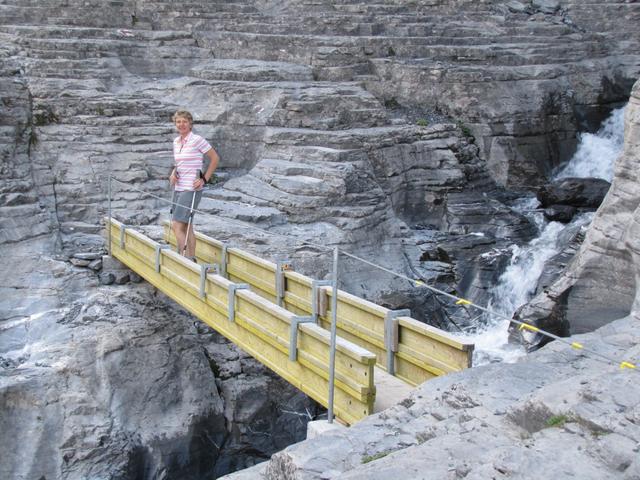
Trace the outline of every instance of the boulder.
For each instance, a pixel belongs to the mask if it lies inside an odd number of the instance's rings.
[[[603,179],[597,178],[564,178],[544,185],[538,189],[536,195],[543,208],[545,208],[556,205],[566,205],[575,207],[595,209],[599,207],[606,195],[610,187],[610,183]]]
[[[108,272],[101,272],[99,275],[99,279],[101,284],[104,285],[110,285],[114,283],[116,279],[114,273]]]
[[[127,270],[121,270],[119,271],[115,271],[114,274],[115,280],[114,280],[116,284],[121,285],[128,283],[130,280],[130,272]]]
[[[87,267],[91,264],[91,260],[84,260],[73,257],[69,260],[74,266],[83,267]]]
[[[550,221],[558,221],[564,223],[569,223],[577,212],[577,208],[570,205],[565,205],[555,204],[551,205],[544,209],[544,216]]]
[[[101,258],[97,258],[89,263],[88,267],[91,269],[95,271],[100,271],[102,268],[102,262]]]
[[[543,13],[548,14],[553,14],[557,12],[560,8],[560,0],[532,0],[531,4],[533,8],[538,10]]]
[[[73,257],[78,259],[85,260],[89,260],[91,261],[102,258],[103,254],[102,252],[78,252],[73,254]]]
[[[130,272],[129,273],[129,280],[134,283],[141,283],[143,280],[143,278],[138,274],[132,271]]]
[[[521,2],[516,0],[512,0],[512,1],[507,2],[506,6],[511,12],[518,13],[524,13],[528,12],[529,8],[529,6]]]

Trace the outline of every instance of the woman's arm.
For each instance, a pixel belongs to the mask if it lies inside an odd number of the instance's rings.
[[[219,161],[219,156],[215,150],[212,148],[204,154],[210,159],[209,165],[206,172],[204,173],[203,178],[199,178],[194,181],[194,188],[198,189],[200,188],[211,179],[218,165]]]
[[[205,154],[210,160],[210,162],[207,170],[204,175],[205,182],[208,182],[212,177],[218,165],[219,161],[219,156],[213,147]]]

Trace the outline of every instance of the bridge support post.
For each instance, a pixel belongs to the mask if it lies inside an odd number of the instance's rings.
[[[284,271],[291,269],[291,264],[290,260],[276,260],[276,302],[278,306],[283,307],[283,303],[285,292],[285,280]]]
[[[306,317],[296,316],[291,319],[290,332],[289,356],[289,360],[293,361],[297,361],[297,345],[298,329],[298,325],[302,323],[315,323],[315,319],[312,317]]]
[[[410,316],[411,314],[410,309],[408,309],[389,311],[385,317],[384,323],[385,331],[384,341],[387,357],[386,365],[388,374],[395,375],[395,368],[394,355],[398,350],[398,317],[403,316]]]
[[[108,181],[108,223],[107,228],[108,250],[109,256],[112,256],[112,242],[111,238],[112,218],[112,187],[111,170],[109,170]]]
[[[168,249],[172,248],[168,245],[159,245],[159,244],[155,246],[155,271],[160,274],[161,264],[161,250]]]
[[[251,287],[247,284],[241,283],[237,283],[235,284],[230,284],[228,292],[228,319],[231,323],[235,321],[235,294],[237,290],[245,289],[249,289]]]
[[[330,336],[329,369],[328,408],[328,423],[333,423],[334,413],[335,381],[335,360],[337,336],[337,316],[338,294],[338,269],[339,251],[338,247],[334,247],[333,251],[332,286],[332,301],[331,305],[332,313]]]
[[[228,249],[228,245],[224,244],[223,243],[221,250],[221,261],[219,269],[219,275],[224,276],[222,277],[228,278],[227,275],[227,271]]]
[[[124,250],[126,249],[125,242],[126,229],[129,228],[123,224],[121,225],[120,236],[120,248]]]
[[[206,296],[205,288],[206,284],[206,276],[209,271],[215,268],[216,265],[212,264],[202,264],[200,272],[200,280],[199,297],[203,300]]]
[[[320,302],[319,296],[321,291],[319,287],[332,286],[332,280],[312,280],[312,299],[311,297],[312,316],[316,322],[319,315],[326,315],[326,302]],[[321,305],[324,311],[321,312]]]

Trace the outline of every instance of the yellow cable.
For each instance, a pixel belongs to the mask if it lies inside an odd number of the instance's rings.
[[[519,327],[520,330],[525,329],[535,332],[539,332],[540,330],[540,329],[536,327],[525,323],[521,323]]]

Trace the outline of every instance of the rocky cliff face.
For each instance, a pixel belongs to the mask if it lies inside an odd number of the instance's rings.
[[[512,478],[577,477],[595,480],[605,478],[634,480],[640,475],[639,450],[640,439],[637,371],[621,370],[617,365],[604,363],[589,354],[575,354],[567,345],[554,343],[515,364],[488,365],[425,383],[399,404],[348,429],[334,431],[290,447],[274,455],[267,464],[225,477],[230,480],[253,479],[381,479],[396,478],[426,479],[435,478]],[[595,351],[617,358],[639,359],[637,327],[638,318],[634,316],[618,320],[600,329],[597,333],[574,337]]]
[[[92,2],[30,2],[4,5],[2,30],[11,88],[4,101],[28,106],[22,113],[9,111],[3,123],[17,128],[6,149],[28,151],[29,181],[18,171],[9,171],[7,192],[37,192],[38,200],[30,202],[70,244],[78,234],[97,233],[97,219],[104,214],[108,174],[130,186],[117,186],[112,207],[127,221],[147,223],[163,203],[140,195],[132,186],[167,196],[165,178],[171,159],[167,147],[172,129],[166,120],[179,105],[192,109],[200,124],[197,128],[219,148],[224,166],[249,175],[227,183],[223,192],[212,192],[220,214],[271,226],[283,224],[311,225],[307,236],[329,236],[331,240],[354,246],[355,253],[370,253],[362,240],[386,239],[391,264],[406,264],[405,253],[393,254],[401,243],[411,245],[408,263],[422,271],[420,257],[443,258],[434,249],[440,230],[457,236],[480,232],[496,237],[474,249],[450,244],[448,255],[467,267],[444,274],[471,286],[487,265],[478,266],[477,254],[502,246],[501,237],[525,240],[532,233],[496,197],[496,184],[522,186],[535,184],[572,152],[577,130],[594,125],[610,107],[625,100],[640,64],[632,39],[638,13],[636,4],[609,0],[587,8],[580,2],[517,2],[423,1],[406,4],[390,1],[370,5],[357,2],[191,2],[188,8],[178,8],[170,2],[128,0],[104,5]],[[20,239],[14,228],[33,216],[21,205],[2,235]],[[47,229],[47,221],[38,221],[34,233]],[[402,231],[406,226],[420,228],[420,233]],[[250,213],[245,204],[261,207]]]
[[[589,334],[575,335],[567,343],[553,342],[514,364],[488,365],[426,382],[399,404],[348,429],[338,429],[290,447],[274,455],[268,463],[225,477],[229,479],[386,479],[390,477],[419,479],[442,478],[528,478],[561,477],[633,479],[640,477],[640,393],[638,386],[639,369],[621,368],[623,361],[633,362],[637,368],[640,355],[639,321],[640,221],[636,184],[640,155],[638,122],[640,118],[640,86],[637,82],[627,110],[624,153],[617,163],[615,178],[607,200],[598,212],[581,250],[571,271],[573,282],[587,282],[593,289],[597,286],[606,307],[604,297],[624,288],[632,301],[629,313]],[[591,320],[596,309],[586,301],[583,308]],[[568,343],[576,341],[584,345],[584,351],[573,350]],[[614,280],[612,275],[623,263],[624,268]],[[605,237],[602,232],[605,223],[610,234]],[[590,263],[601,268],[587,268]],[[625,262],[620,258],[624,250]]]
[[[204,327],[146,284],[101,286],[93,272],[47,256],[48,245],[33,241],[4,256],[6,272],[1,291],[3,317],[0,332],[0,447],[5,453],[0,469],[1,478],[209,478],[255,464],[296,440],[304,438],[306,421],[316,414],[316,406],[303,395],[214,332]]]
[[[304,401],[220,339],[204,333],[145,286],[100,286],[94,273],[81,267],[102,251],[101,220],[107,211],[108,176],[113,177],[111,207],[116,218],[134,225],[156,224],[170,196],[165,179],[171,163],[172,114],[179,106],[193,111],[197,130],[214,144],[222,157],[221,184],[207,190],[198,224],[203,231],[267,256],[288,255],[299,271],[322,278],[329,270],[328,255],[299,241],[333,244],[482,303],[488,286],[501,270],[508,245],[531,238],[533,227],[509,207],[516,196],[502,186],[529,187],[570,154],[578,130],[593,128],[610,108],[625,100],[640,71],[637,24],[640,8],[637,2],[421,0],[414,2],[386,0],[375,3],[318,0],[173,2],[161,0],[21,0],[0,2],[0,179],[0,254],[5,259],[0,287],[0,393],[3,451],[13,451],[14,438],[29,437],[43,454],[31,459],[17,454],[2,465],[2,476],[19,478],[154,477],[200,478],[249,464],[300,437],[307,418]],[[354,261],[342,262],[343,287],[394,307],[412,307],[415,313],[447,327],[447,307]],[[631,285],[620,287],[609,306],[631,303]],[[269,231],[255,232],[228,221],[243,222]],[[253,387],[282,395],[253,394]]]
[[[569,327],[571,333],[580,333],[593,330],[617,318],[629,314],[636,298],[636,280],[632,257],[630,230],[640,199],[637,188],[638,174],[640,124],[638,114],[640,91],[637,83],[631,95],[625,119],[625,148],[615,165],[615,178],[607,196],[595,217],[581,247],[559,279],[520,310],[518,315],[554,331],[564,331]],[[536,345],[544,339],[526,334],[526,341]]]

